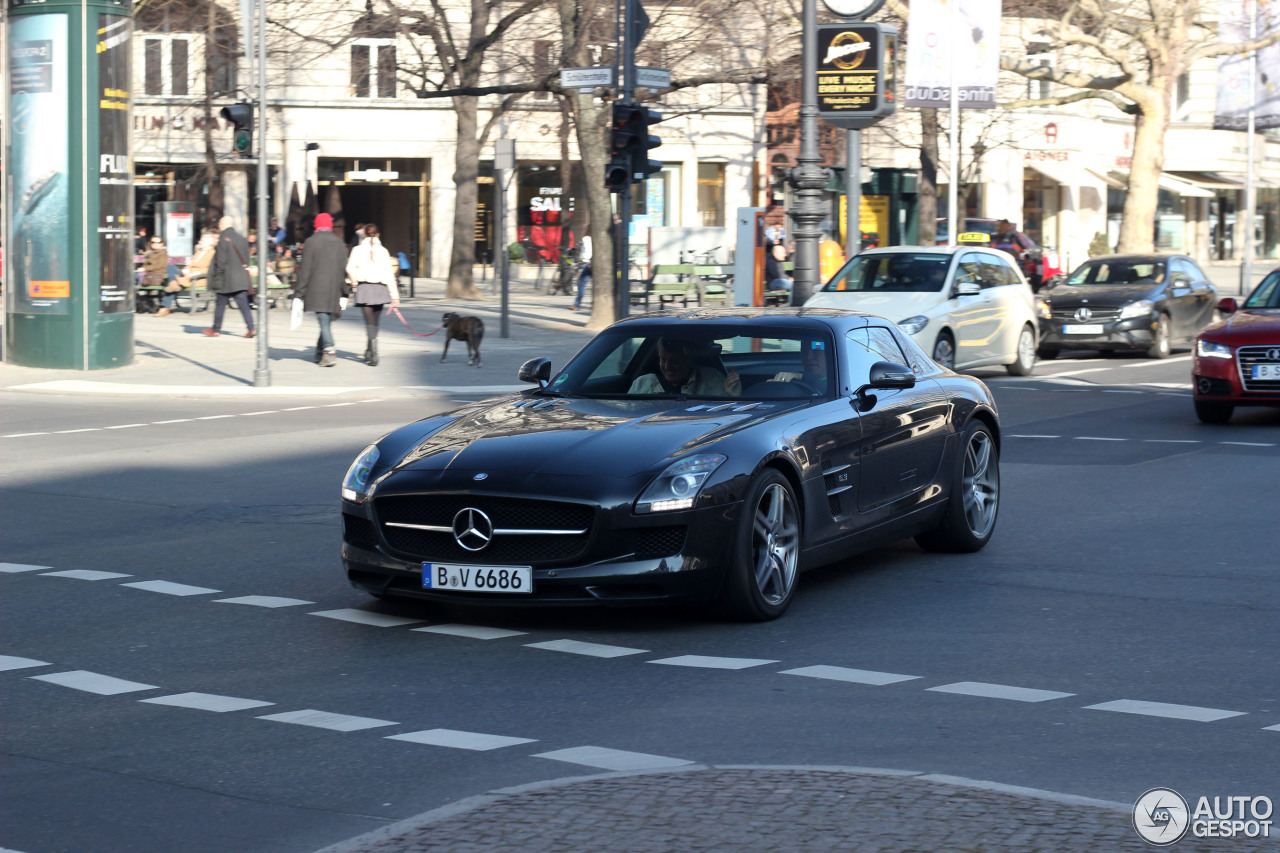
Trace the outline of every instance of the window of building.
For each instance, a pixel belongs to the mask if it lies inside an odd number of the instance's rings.
[[[1034,100],[1048,99],[1053,96],[1053,83],[1046,79],[1037,79],[1027,78],[1027,98]],[[1047,55],[1033,56],[1031,60],[1035,66],[1052,71],[1054,65],[1052,56]]]
[[[167,35],[147,36],[144,40],[144,73],[143,90],[145,94],[156,96],[185,96],[190,94],[190,35]]]
[[[725,165],[720,163],[698,163],[697,192],[699,224],[705,227],[725,227]]]
[[[361,39],[351,45],[351,94],[355,97],[396,98],[396,46],[391,40]]]
[[[1190,84],[1190,73],[1183,73],[1176,79],[1173,103],[1173,120],[1187,120],[1190,116],[1191,111]]]

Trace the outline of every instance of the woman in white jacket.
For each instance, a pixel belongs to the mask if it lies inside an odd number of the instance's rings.
[[[365,321],[368,344],[363,357],[369,366],[378,365],[377,341],[380,319],[384,306],[389,305],[393,308],[400,304],[393,263],[388,252],[381,244],[378,227],[372,223],[363,227],[361,242],[349,255],[346,271],[351,281],[355,282],[355,304],[361,308]]]

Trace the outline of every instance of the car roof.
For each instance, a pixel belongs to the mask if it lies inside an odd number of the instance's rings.
[[[940,245],[932,246],[895,246],[868,248],[855,255],[854,258],[866,255],[897,254],[938,254],[951,255],[961,252],[973,251],[986,253],[1004,258],[1009,257],[1005,252],[982,245],[966,244],[951,246]]]
[[[1112,254],[1092,257],[1082,263],[1101,262],[1125,262],[1134,263],[1164,261],[1174,258],[1185,258],[1185,255],[1175,254],[1141,253],[1129,253],[1127,254]]]
[[[795,306],[775,307],[700,308],[684,311],[662,311],[629,316],[614,323],[610,329],[633,323],[638,324],[668,326],[704,326],[713,327],[736,326],[746,329],[754,327],[792,328],[797,330],[823,328],[841,332],[867,326],[870,321],[883,319],[878,315],[835,308],[811,308]]]

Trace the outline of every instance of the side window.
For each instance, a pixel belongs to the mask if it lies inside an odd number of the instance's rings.
[[[849,363],[849,379],[847,391],[851,391],[867,383],[870,375],[870,368],[875,362],[883,360],[872,348],[869,335],[867,329],[858,329],[847,333],[845,340],[845,348],[847,359]]]
[[[1196,269],[1192,263],[1184,259],[1178,258],[1170,259],[1169,265],[1170,273],[1170,280],[1175,281],[1181,278],[1189,283],[1203,278],[1198,269]]]
[[[905,365],[907,361],[892,332],[888,328],[872,326],[868,328],[869,347],[877,356],[876,361],[885,361]]]
[[[1021,283],[1018,274],[1012,265],[1009,259],[987,255],[984,259],[984,279],[990,279],[990,283],[985,286],[996,286],[1015,285]]]
[[[983,257],[977,253],[969,253],[961,256],[955,276],[955,284],[974,283],[983,286],[981,271]]]

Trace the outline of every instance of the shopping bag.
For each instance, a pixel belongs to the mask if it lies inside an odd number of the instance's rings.
[[[295,330],[299,328],[302,322],[303,308],[303,300],[295,298],[292,301],[289,326],[290,330]]]

